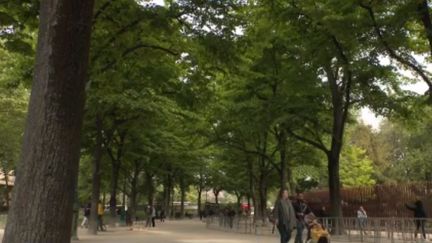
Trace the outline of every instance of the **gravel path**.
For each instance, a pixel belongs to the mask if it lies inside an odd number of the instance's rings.
[[[135,230],[131,231],[123,228],[118,228],[113,231],[103,232],[95,236],[90,236],[85,234],[85,231],[80,231],[79,242],[86,243],[94,243],[98,242],[111,243],[188,243],[276,243],[280,240],[275,236],[259,236],[231,233],[205,229],[205,224],[198,221],[190,220],[188,221],[168,221],[162,224],[158,224],[156,228],[140,230]]]

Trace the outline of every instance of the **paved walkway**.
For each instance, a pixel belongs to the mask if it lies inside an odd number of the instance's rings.
[[[100,242],[107,243],[175,243],[277,243],[279,239],[274,236],[259,236],[231,233],[205,229],[205,224],[198,221],[192,220],[187,220],[183,221],[168,221],[162,224],[158,224],[156,228],[141,230],[136,230],[130,231],[121,227],[113,231],[103,232],[95,236],[90,236],[85,234],[85,231],[80,231],[80,243],[96,243]]]

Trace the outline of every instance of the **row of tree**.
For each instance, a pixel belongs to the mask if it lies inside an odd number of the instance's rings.
[[[188,191],[195,188],[200,211],[202,191],[212,190],[217,200],[221,190],[235,194],[239,203],[244,197],[254,204],[256,219],[265,220],[270,192],[279,188],[304,189],[323,184],[328,185],[334,217],[341,216],[341,186],[358,186],[403,179],[430,179],[427,144],[429,92],[425,97],[402,89],[404,84],[419,80],[432,87],[430,76],[425,66],[432,52],[432,25],[427,1],[308,1],[259,0],[253,1],[200,1],[190,0],[166,1],[163,7],[147,1],[117,0],[78,1],[74,4],[63,1],[53,5],[30,0],[21,0],[0,5],[0,93],[0,131],[6,137],[0,144],[0,156],[3,171],[16,169],[17,179],[13,204],[5,238],[13,241],[14,237],[30,237],[35,242],[35,234],[20,236],[16,232],[38,232],[36,238],[50,234],[54,242],[66,242],[72,214],[66,213],[59,222],[48,221],[60,212],[71,210],[75,193],[83,202],[92,201],[91,232],[96,233],[96,205],[102,194],[109,193],[110,214],[114,217],[121,197],[126,197],[132,218],[136,215],[138,205],[159,203],[169,216],[178,191],[181,203],[180,216],[185,214],[184,204]],[[375,112],[398,122],[386,123],[378,133],[363,125],[354,126],[357,110],[367,106]],[[20,163],[18,157],[30,84],[32,91]],[[409,70],[415,78],[404,77],[400,70]],[[33,215],[32,219],[22,223],[22,215]],[[35,207],[27,207],[27,201],[36,201]],[[40,35],[36,44],[37,22]],[[407,120],[418,120],[407,125]]]

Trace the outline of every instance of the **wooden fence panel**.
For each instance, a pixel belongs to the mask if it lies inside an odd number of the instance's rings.
[[[351,217],[356,217],[356,212],[360,205],[363,205],[370,217],[413,217],[413,212],[406,209],[405,204],[411,204],[417,200],[422,200],[429,217],[432,216],[432,182],[422,182],[420,183],[401,184],[379,185],[369,187],[349,188],[345,188],[341,189],[343,210],[344,216]],[[323,206],[325,206],[330,209],[328,190],[318,190],[305,193],[305,197],[312,208],[317,210]]]

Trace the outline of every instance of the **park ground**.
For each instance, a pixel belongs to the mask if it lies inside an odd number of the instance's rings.
[[[206,228],[205,224],[196,220],[184,220],[182,221],[168,221],[164,223],[159,223],[156,228],[146,229],[137,229],[131,230],[123,228],[119,228],[98,234],[100,235],[94,236],[86,235],[84,230],[80,230],[80,241],[75,241],[73,242],[92,243],[102,242],[107,243],[139,243],[143,242],[150,243],[271,243],[278,242],[278,238],[275,236],[259,236],[242,234],[225,232],[214,230],[210,230]]]
[[[107,232],[102,232],[97,235],[88,235],[86,229],[79,229],[79,240],[71,243],[160,243],[277,243],[279,240],[277,235],[268,235],[264,236],[236,233],[222,231],[211,229],[207,229],[205,224],[197,220],[183,220],[179,221],[167,221],[163,223],[158,223],[156,228],[134,228],[134,229],[122,227],[114,228],[109,228]],[[360,242],[359,240],[354,241],[334,237],[331,241],[333,243]],[[377,239],[370,238],[363,242],[370,242],[391,243],[390,239]],[[411,240],[405,241],[401,240],[395,240],[394,243],[403,243],[426,242]],[[4,230],[0,229],[0,241]],[[294,236],[290,242],[294,242]]]

